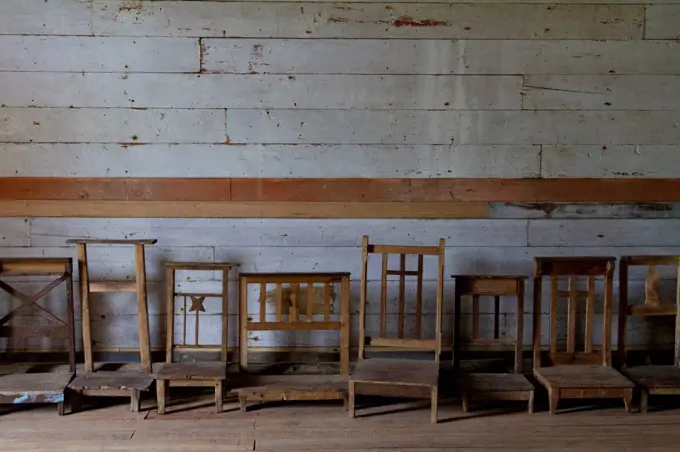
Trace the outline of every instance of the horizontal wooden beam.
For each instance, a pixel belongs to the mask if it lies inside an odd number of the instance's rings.
[[[340,202],[344,203],[379,202],[508,202],[531,203],[545,202],[610,203],[641,202],[680,202],[680,179],[623,178],[619,179],[545,179],[391,178],[293,178],[289,179],[267,178],[10,178],[0,178],[0,200],[104,201],[207,202],[233,201],[244,202]]]
[[[475,202],[471,203],[447,202],[428,203],[380,202],[336,202],[240,202],[224,201],[220,202],[202,201],[191,202],[185,201],[100,201],[86,200],[80,201],[0,200],[0,217],[70,217],[93,218],[320,218],[335,218],[442,219],[485,218],[488,214],[488,203]]]

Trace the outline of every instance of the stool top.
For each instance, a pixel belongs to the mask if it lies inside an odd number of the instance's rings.
[[[99,239],[86,238],[82,239],[70,239],[65,243],[72,244],[100,244],[123,245],[152,245],[157,243],[157,239]]]
[[[471,275],[457,275],[453,274],[455,275],[451,275],[451,278],[472,279],[485,279],[494,280],[523,279],[527,279],[529,276],[521,275],[491,275],[487,274]]]
[[[229,270],[232,268],[240,265],[236,263],[222,262],[167,262],[163,264],[166,268],[176,270]]]

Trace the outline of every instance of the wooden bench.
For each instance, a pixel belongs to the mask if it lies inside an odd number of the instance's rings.
[[[443,287],[445,252],[445,241],[441,238],[438,246],[407,246],[370,244],[368,236],[364,236],[362,243],[362,273],[360,303],[359,338],[359,359],[349,381],[349,417],[355,417],[356,395],[371,395],[389,397],[423,398],[431,400],[431,423],[437,423],[439,362],[441,351],[441,335],[443,308]],[[380,254],[382,258],[380,301],[380,322],[379,331],[367,336],[368,274],[368,262],[370,254]],[[387,318],[390,314],[387,301],[388,275],[399,276],[398,304],[396,311],[396,337],[389,335]],[[433,257],[437,259],[436,275],[436,292],[434,299],[424,300],[423,293],[424,257]],[[367,349],[397,352],[402,351],[415,351],[434,353],[434,360],[426,360],[403,358],[366,358],[365,353]],[[413,330],[410,335],[406,328],[406,276],[416,276],[416,294]],[[435,315],[434,338],[423,339],[423,321],[424,301],[428,301],[434,307]],[[389,255],[397,255],[399,259],[399,270],[388,269]],[[417,268],[413,270],[406,270],[406,256],[411,256],[417,259]]]
[[[67,387],[76,372],[72,262],[71,258],[2,258],[0,264],[0,288],[22,304],[0,318],[0,337],[8,338],[7,344],[11,344],[19,338],[33,339],[44,336],[66,340],[69,352],[68,372],[32,372],[29,366],[6,366],[0,370],[0,404],[57,403],[59,416],[65,413],[65,400],[68,396]],[[44,298],[63,283],[66,287],[66,295],[63,301],[66,306],[67,316],[66,321],[39,303]],[[32,277],[57,277],[33,295],[27,295],[6,281],[5,278],[18,278],[22,280]],[[23,312],[32,309],[47,323],[42,325],[28,324],[12,322]]]
[[[640,411],[645,414],[648,409],[648,395],[680,395],[680,256],[666,255],[664,256],[622,256],[620,260],[619,277],[619,335],[618,350],[623,373],[635,383],[640,392]],[[639,317],[642,316],[674,316],[675,328],[674,358],[672,365],[649,365],[628,367],[627,346],[627,338],[629,317]],[[641,267],[647,267],[647,274],[645,282],[645,299],[643,303],[630,303],[629,298],[629,270],[630,266]],[[677,277],[676,282],[675,299],[664,301],[659,291],[659,276],[657,270],[658,265],[672,267]]]
[[[347,400],[347,376],[349,372],[350,323],[349,316],[350,273],[242,273],[239,278],[240,296],[240,367],[243,372],[248,371],[248,333],[254,331],[338,331],[340,338],[340,352],[339,375],[277,375],[273,381],[264,381],[260,384],[232,389],[238,395],[242,411],[247,411],[248,402],[329,400]],[[257,291],[257,304],[258,316],[251,317],[248,313],[248,297],[249,287]],[[338,315],[332,312],[332,301],[334,297],[334,285],[340,285],[340,306]],[[271,296],[268,301],[268,292]]]
[[[630,412],[634,384],[611,366],[611,335],[613,276],[616,258],[610,257],[539,257],[534,259],[535,268],[534,279],[534,351],[534,377],[548,390],[550,413],[555,415],[560,399],[613,398],[622,398],[627,412]],[[550,276],[550,326],[549,351],[546,361],[542,360],[541,351],[541,335],[542,289],[543,276]],[[604,290],[604,301],[602,323],[602,343],[600,352],[593,347],[596,291],[596,279],[599,277],[603,278]],[[567,331],[566,350],[558,350],[558,306],[559,298],[568,298],[567,313]],[[584,351],[576,351],[576,341],[577,301],[585,297]],[[587,289],[583,291],[578,289],[576,280],[579,276],[587,278]],[[569,286],[566,291],[559,289],[559,277],[567,277]]]
[[[468,412],[470,399],[518,400],[527,401],[529,413],[533,413],[534,387],[522,373],[523,345],[524,284],[526,277],[522,276],[484,275],[453,275],[455,282],[454,315],[454,370],[458,372],[459,385],[462,401],[463,411]],[[476,373],[460,374],[461,348],[462,343],[461,332],[462,296],[472,296],[472,338],[466,342],[470,344],[496,344],[511,345],[514,350],[514,358],[513,373],[502,374],[486,373]],[[516,320],[515,337],[506,340],[500,339],[500,297],[505,295],[515,296],[516,302]],[[494,297],[493,318],[493,337],[480,337],[480,309],[479,304],[481,295]]]
[[[131,412],[139,412],[141,402],[141,394],[149,389],[153,383],[149,327],[145,254],[145,246],[155,244],[157,239],[139,240],[73,239],[66,242],[77,244],[82,317],[82,327],[85,374],[77,376],[69,385],[69,389],[77,395],[89,397],[131,397]],[[92,324],[90,305],[92,293],[118,293],[121,292],[136,294],[140,358],[141,370],[129,372],[103,371],[95,368],[93,356],[94,349],[91,330]],[[116,245],[133,246],[135,250],[135,280],[121,282],[99,281],[91,281],[89,271],[87,249],[87,245]]]
[[[233,264],[226,263],[170,262],[165,264],[165,270],[167,287],[166,296],[167,325],[166,330],[166,363],[160,365],[156,373],[157,404],[159,414],[165,414],[168,387],[214,387],[216,412],[222,412],[228,359],[228,300],[228,276]],[[177,271],[221,271],[222,288],[219,293],[201,293],[177,292],[175,285]],[[221,327],[220,344],[202,344],[200,340],[200,320],[202,312],[207,313],[204,303],[207,298],[220,298]],[[204,352],[212,350],[220,352],[220,362],[173,362],[176,349],[184,351]],[[175,319],[177,311],[175,302],[178,297],[183,299],[182,311],[182,344],[175,344]],[[192,316],[194,320],[194,344],[188,344],[187,323]],[[191,307],[187,306],[190,299]]]

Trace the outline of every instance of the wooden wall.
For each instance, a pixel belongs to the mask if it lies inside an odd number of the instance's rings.
[[[361,234],[383,243],[435,244],[439,236],[447,239],[447,273],[496,272],[530,274],[533,255],[606,255],[680,252],[680,0],[542,0],[358,1],[347,3],[324,1],[4,0],[0,1],[0,218],[0,253],[5,256],[76,256],[65,240],[74,237],[152,237],[160,240],[148,253],[153,346],[163,345],[164,313],[160,264],[170,260],[228,260],[240,263],[242,271],[353,271],[353,313],[357,308]],[[130,348],[136,341],[133,302],[123,295],[99,299],[95,309],[97,347],[109,350]],[[116,280],[132,274],[130,255],[122,248],[92,250],[94,275]],[[252,333],[253,346],[293,345],[332,346],[333,337]],[[668,344],[673,326],[640,322],[633,327],[635,345]],[[181,283],[201,288],[216,285],[214,274],[204,274]],[[503,332],[510,335],[515,314],[511,303],[503,302]],[[26,348],[58,348],[56,341],[33,339],[16,346]],[[641,294],[642,275],[636,275],[634,293]]]

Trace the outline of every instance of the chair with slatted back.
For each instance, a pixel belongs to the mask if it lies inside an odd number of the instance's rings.
[[[555,414],[560,399],[613,398],[622,398],[629,413],[635,385],[611,366],[611,334],[613,277],[616,258],[610,257],[539,257],[534,259],[535,266],[534,293],[534,376],[548,391],[551,414]],[[550,276],[549,341],[549,352],[546,360],[541,359],[541,322],[542,288],[543,276]],[[596,291],[597,278],[602,278],[604,285],[604,306],[602,320],[602,342],[600,351],[593,347]],[[558,348],[558,338],[558,308],[560,298],[567,298],[567,324],[566,351],[562,347]],[[577,302],[585,297],[585,315],[583,350],[579,352],[576,347]],[[578,290],[577,277],[585,277],[587,284],[587,291]],[[559,290],[560,278],[568,280],[568,290]]]
[[[437,423],[437,409],[439,362],[441,351],[445,239],[440,239],[438,246],[399,246],[370,244],[368,236],[364,236],[362,246],[362,273],[360,303],[359,344],[359,352],[358,361],[349,381],[349,417],[355,417],[355,395],[365,395],[431,399],[431,423]],[[368,274],[368,261],[371,254],[382,254],[382,263],[380,301],[379,334],[367,336]],[[423,339],[423,285],[424,259],[429,256],[437,257],[436,293],[434,302],[436,315],[433,338]],[[394,317],[387,309],[387,284],[389,275],[399,276],[399,282],[396,332],[388,333],[388,317]],[[407,334],[405,326],[406,312],[406,276],[415,276],[417,280],[413,334]],[[364,358],[367,350],[378,350],[388,352],[434,352],[434,360],[400,358]],[[388,270],[388,255],[399,255],[400,270]],[[406,256],[417,256],[417,270],[406,270]]]
[[[623,368],[622,372],[632,380],[640,390],[640,412],[647,412],[649,395],[680,395],[680,256],[622,256],[620,260],[619,277],[619,337],[618,348],[620,362]],[[627,352],[627,338],[629,317],[642,317],[640,316],[657,318],[661,316],[672,317],[675,325],[674,358],[672,365],[644,365],[629,367]],[[642,304],[629,302],[629,267],[647,267],[644,300]],[[660,280],[658,266],[671,268],[677,277],[675,288],[675,300],[664,299],[664,295],[660,293]]]

